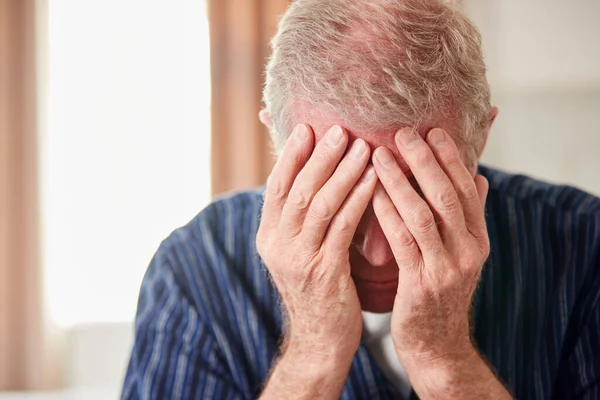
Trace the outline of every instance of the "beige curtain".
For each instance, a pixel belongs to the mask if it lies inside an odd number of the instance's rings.
[[[0,390],[19,390],[49,388],[54,386],[60,369],[49,362],[42,311],[41,280],[39,256],[37,150],[37,96],[36,39],[37,13],[35,0],[0,0]]]
[[[269,40],[275,32],[278,18],[285,11],[289,0],[209,0],[209,15],[211,43],[212,99],[212,184],[213,194],[256,186],[264,183],[274,162],[267,131],[258,120],[258,113],[261,107],[261,97],[264,65],[269,54]]]

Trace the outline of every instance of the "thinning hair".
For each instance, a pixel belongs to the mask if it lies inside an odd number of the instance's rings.
[[[278,31],[271,43],[272,55],[267,65],[264,100],[273,122],[271,133],[277,153],[282,149],[295,124],[305,122],[299,110],[308,107],[328,115],[335,115],[342,120],[347,128],[359,132],[393,131],[408,126],[418,128],[445,120],[451,120],[457,131],[449,133],[465,151],[469,162],[474,162],[484,143],[483,132],[488,123],[490,110],[490,93],[481,46],[481,37],[477,29],[455,5],[443,0],[295,0],[280,20]]]

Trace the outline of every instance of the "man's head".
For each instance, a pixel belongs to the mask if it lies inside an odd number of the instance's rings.
[[[332,125],[337,124],[347,128],[351,141],[359,136],[374,148],[381,146],[389,147],[394,152],[403,170],[410,174],[394,146],[394,132],[405,127],[413,127],[423,135],[433,127],[443,128],[451,135],[461,150],[465,164],[473,171],[485,145],[490,126],[496,112],[491,106],[479,33],[466,16],[453,6],[440,0],[295,0],[282,18],[278,32],[272,42],[273,54],[267,67],[264,97],[266,108],[260,118],[268,125],[278,154],[295,125],[301,123],[310,124],[319,140]],[[392,300],[398,271],[391,251],[370,206],[360,223],[351,252],[352,270],[364,308],[379,311],[386,309],[389,301],[380,294],[388,291]]]

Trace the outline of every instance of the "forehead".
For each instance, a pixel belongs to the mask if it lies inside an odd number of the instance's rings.
[[[320,141],[333,126],[337,125],[343,127],[349,135],[349,145],[359,138],[365,141],[373,151],[379,147],[386,147],[392,152],[403,170],[409,173],[409,169],[395,144],[395,135],[397,131],[408,126],[399,126],[395,129],[386,129],[367,131],[354,128],[348,125],[340,115],[335,112],[317,108],[302,100],[296,99],[294,104],[295,124],[301,123],[310,126],[315,133],[316,141]],[[451,135],[457,128],[456,121],[451,119],[441,118],[438,120],[421,126],[417,130],[421,137],[425,137],[430,130],[434,128],[439,128],[443,129]]]
[[[394,144],[394,136],[397,131],[408,126],[399,126],[394,129],[386,129],[366,131],[349,126],[341,115],[334,111],[316,107],[303,100],[295,99],[293,106],[296,124],[307,124],[313,129],[317,140],[322,139],[330,128],[336,125],[343,127],[349,134],[350,142],[360,138],[366,141],[372,149],[383,146],[390,148],[392,151],[397,150]],[[424,124],[417,130],[423,138],[433,128],[441,128],[450,133],[454,131],[455,125],[454,121],[441,118],[439,120],[433,121],[429,124]]]
[[[338,125],[344,128],[348,134],[350,144],[358,138],[364,140],[370,147],[372,151],[379,147],[386,147],[392,151],[398,161],[403,161],[395,144],[395,135],[398,130],[383,130],[366,132],[347,127],[343,121],[334,119],[312,118],[312,121],[304,122],[312,128],[315,134],[317,142],[323,138],[331,127]],[[418,133],[424,138],[430,130],[434,128],[441,128],[450,133],[453,125],[445,121],[441,121],[435,125],[426,125],[419,128]],[[405,127],[398,127],[401,129]]]

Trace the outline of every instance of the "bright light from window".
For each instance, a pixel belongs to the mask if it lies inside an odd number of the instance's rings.
[[[184,224],[206,205],[210,197],[209,166],[209,124],[210,92],[208,27],[205,0],[57,0],[49,2],[49,26],[47,132],[41,141],[42,206],[46,305],[51,319],[60,325],[67,326],[80,323],[129,321],[133,318],[142,276],[159,243],[175,228]]]

